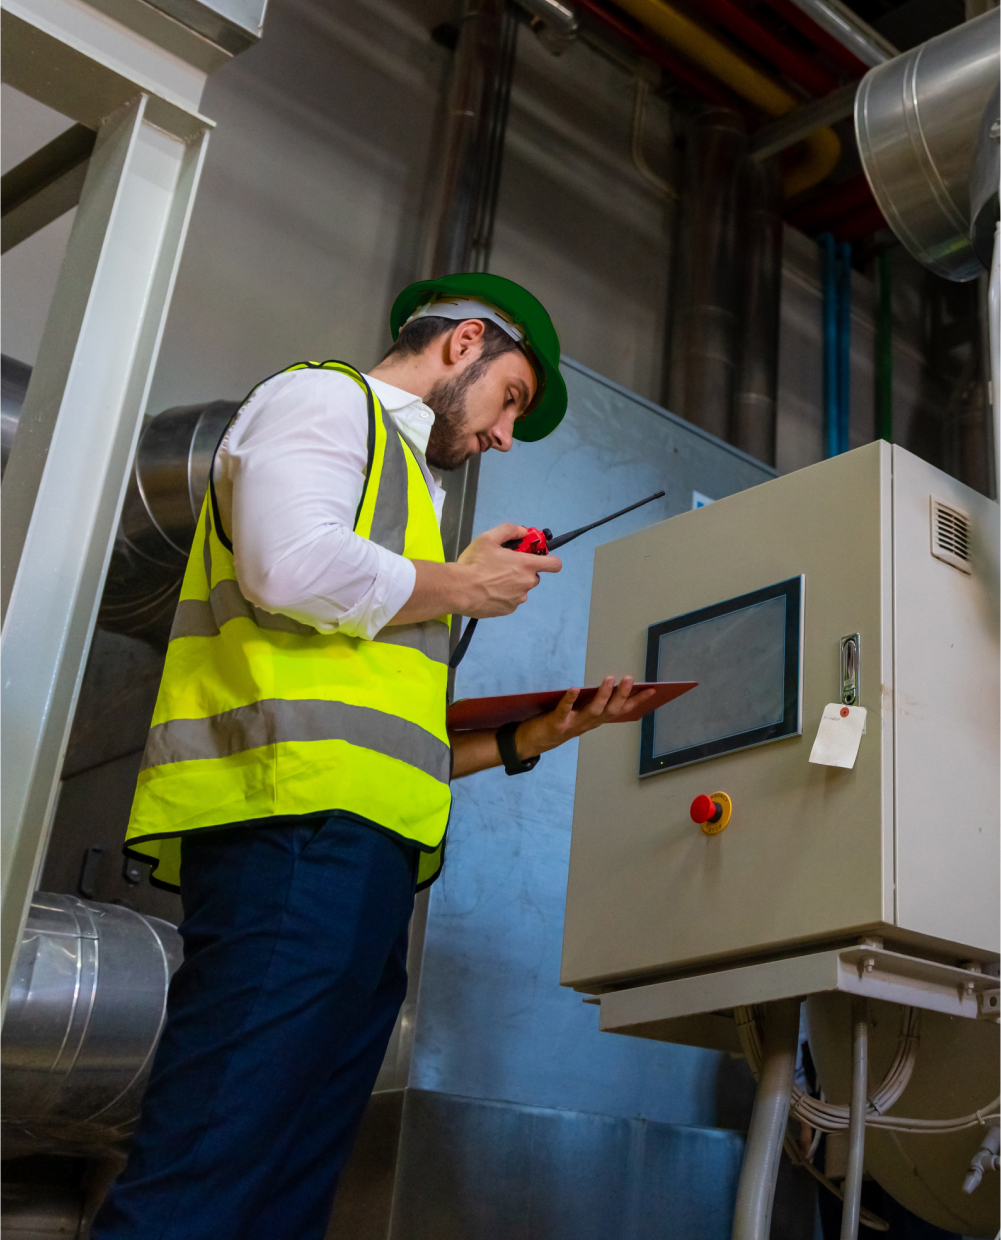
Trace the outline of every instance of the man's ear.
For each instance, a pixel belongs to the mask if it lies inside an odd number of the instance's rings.
[[[451,333],[447,349],[447,360],[450,364],[454,365],[468,358],[482,341],[484,334],[483,322],[477,319],[463,320]]]

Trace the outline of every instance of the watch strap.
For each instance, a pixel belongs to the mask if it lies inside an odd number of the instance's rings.
[[[507,775],[513,775],[527,772],[533,769],[539,761],[541,754],[524,760],[519,757],[516,746],[515,735],[520,721],[515,721],[504,725],[497,730],[496,737],[499,752]]]

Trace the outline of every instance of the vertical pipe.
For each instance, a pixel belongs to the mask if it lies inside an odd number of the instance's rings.
[[[996,489],[1001,495],[1001,222],[995,230],[988,297],[988,313],[990,337],[991,401],[993,411],[993,419]]]
[[[732,1235],[733,1240],[769,1240],[772,1207],[783,1142],[786,1131],[791,1090],[798,1046],[800,1002],[794,999],[769,1004],[765,1012],[762,1062],[738,1189]]]
[[[781,198],[781,185],[774,161],[762,162],[746,159],[741,170],[739,255],[742,273],[737,323],[736,371],[730,442],[768,465],[775,465],[778,359],[782,256],[782,223],[778,208]]]
[[[839,423],[838,400],[838,328],[835,244],[832,234],[824,233],[817,239],[821,250],[822,282],[822,330],[823,352],[822,376],[823,396],[823,436],[824,456],[828,458],[838,454],[838,431]]]
[[[875,338],[875,437],[893,443],[893,359],[892,250],[887,249],[880,252],[877,261],[878,295]]]
[[[868,1048],[868,1007],[866,998],[854,997],[852,1003],[853,1061],[849,1126],[849,1145],[847,1173],[845,1182],[840,1240],[857,1240],[859,1223],[864,1154],[865,1126],[867,1106]]]
[[[852,283],[852,246],[846,242],[837,245],[837,330],[838,444],[839,454],[848,451],[850,444],[850,370]]]
[[[747,147],[741,118],[726,109],[713,109],[699,116],[688,130],[678,275],[676,279],[668,395],[669,406],[693,423],[725,440],[730,432],[734,385],[738,281],[736,260],[737,176]]]
[[[430,265],[432,277],[472,270],[483,270],[488,261],[514,59],[517,19],[505,0],[466,0],[456,52],[448,106],[448,121],[436,204]]]

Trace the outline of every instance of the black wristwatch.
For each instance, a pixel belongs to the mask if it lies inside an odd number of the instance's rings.
[[[519,725],[519,720],[504,725],[497,730],[496,739],[501,758],[507,775],[514,775],[530,771],[536,766],[540,759],[541,754],[524,760],[518,756],[515,739],[515,734]]]

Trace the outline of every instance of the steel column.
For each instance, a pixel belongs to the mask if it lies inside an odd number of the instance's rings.
[[[208,122],[179,138],[162,128],[164,109],[157,109],[158,127],[149,121],[150,96],[144,92],[114,112],[100,128],[3,486],[3,685],[6,706],[1,748],[5,771],[2,807],[4,993],[43,853],[64,751],[103,584],[122,499],[207,142]]]

